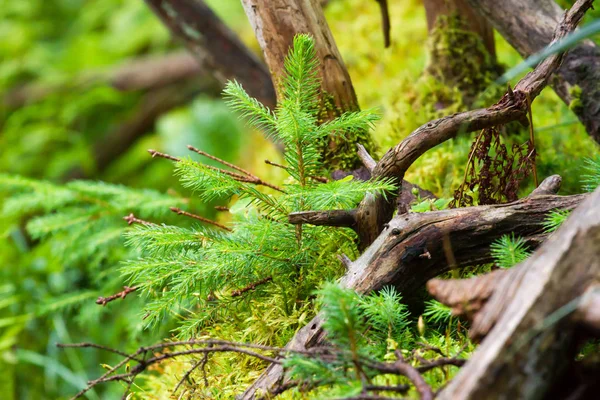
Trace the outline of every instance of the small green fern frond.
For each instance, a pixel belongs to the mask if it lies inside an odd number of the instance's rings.
[[[233,110],[239,113],[241,117],[245,118],[250,125],[265,132],[267,135],[271,136],[275,134],[275,119],[273,113],[265,106],[256,99],[251,97],[243,88],[241,84],[234,80],[227,83],[223,92],[224,94],[225,103]]]
[[[434,300],[430,300],[425,303],[425,310],[422,315],[430,322],[437,324],[447,324],[450,320],[452,316],[452,312],[451,309],[438,301]]]
[[[595,158],[588,158],[584,160],[586,173],[582,175],[582,179],[583,187],[585,191],[590,192],[594,191],[600,184],[600,156]]]
[[[521,262],[530,256],[531,252],[528,250],[524,239],[520,237],[515,237],[513,233],[510,235],[503,235],[501,238],[494,241],[490,247],[492,256],[494,259],[496,265],[502,268],[509,268]]]
[[[546,217],[543,223],[544,228],[545,232],[551,233],[558,229],[563,222],[567,220],[573,210],[557,210],[555,211],[551,211]]]

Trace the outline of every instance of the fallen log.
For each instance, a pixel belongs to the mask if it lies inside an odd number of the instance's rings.
[[[514,233],[524,238],[530,247],[536,248],[545,238],[543,223],[550,211],[560,209],[573,209],[584,199],[585,195],[562,196],[550,195],[535,195],[507,204],[452,209],[423,213],[410,213],[397,216],[390,221],[382,233],[357,260],[348,265],[348,269],[341,281],[342,285],[364,294],[393,284],[406,300],[422,289],[428,280],[452,269],[485,263],[492,261],[489,249],[491,243],[505,234]],[[266,371],[239,399],[257,399],[269,393],[276,392],[284,381],[283,368],[279,365],[271,365]],[[298,332],[286,347],[295,350],[304,350],[322,343],[324,339],[321,316],[317,315],[314,319]],[[447,261],[448,250],[452,253],[456,264]],[[548,179],[556,182],[555,176]],[[547,182],[539,186],[548,187]]]
[[[600,298],[600,187],[583,202],[560,228],[530,258],[511,269],[496,274],[493,279],[487,274],[470,280],[467,287],[462,281],[448,281],[443,284],[445,290],[435,293],[441,282],[437,280],[429,282],[428,287],[438,299],[455,307],[460,302],[464,303],[463,310],[471,310],[473,322],[469,335],[476,339],[485,338],[470,360],[438,398],[447,399],[541,398],[573,361],[576,327],[581,324],[593,329],[599,327],[598,305]],[[480,296],[475,296],[477,304],[474,308],[468,307],[474,296],[465,289],[476,289]],[[488,293],[487,300],[482,295]]]

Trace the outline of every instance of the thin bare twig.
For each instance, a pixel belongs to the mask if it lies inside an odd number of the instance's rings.
[[[232,232],[232,229],[217,222],[209,219],[180,209],[181,208],[174,207],[170,207],[170,210],[175,213],[179,215],[182,215],[198,220],[212,225],[227,231]]]
[[[177,162],[182,160],[178,158],[165,153],[160,152],[152,149],[148,149],[148,153],[150,153],[152,157],[152,158],[157,157],[163,158]]]
[[[128,225],[131,225],[135,223],[147,226],[153,226],[157,224],[147,221],[138,218],[132,213],[130,213],[130,214],[122,218],[126,221],[127,221]]]
[[[122,291],[107,297],[103,297],[101,296],[96,300],[96,304],[104,306],[110,302],[111,302],[117,299],[124,299],[128,294],[133,292],[137,290],[139,288],[136,286],[131,287],[127,286],[124,286]]]
[[[270,276],[257,281],[252,283],[241,289],[236,290],[232,291],[231,296],[232,297],[237,297],[251,290],[253,290],[258,286],[269,282],[273,280],[272,276]]]

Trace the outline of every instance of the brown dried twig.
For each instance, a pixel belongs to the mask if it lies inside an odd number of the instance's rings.
[[[103,297],[101,296],[96,300],[96,304],[104,306],[110,302],[111,302],[117,299],[123,299],[129,294],[137,290],[139,288],[136,286],[131,287],[127,286],[124,286],[122,291],[107,297]]]
[[[228,167],[240,172],[242,175],[218,168],[207,166],[212,169],[215,169],[221,172],[231,176],[235,179],[239,181],[251,183],[257,185],[265,186],[280,192],[284,193],[283,189],[277,186],[263,180],[258,177],[250,172],[242,168],[196,148],[194,146],[188,145],[187,147],[188,149],[208,158],[218,162]]]
[[[272,276],[270,276],[265,278],[258,281],[252,283],[241,289],[236,290],[232,291],[231,296],[232,297],[237,297],[251,290],[253,290],[258,286],[269,282],[273,280]]]
[[[174,207],[170,207],[170,210],[175,213],[179,215],[182,215],[198,220],[212,225],[227,231],[232,232],[232,229],[215,221],[209,219],[189,212],[179,209],[181,208]]]
[[[126,221],[127,221],[128,225],[131,225],[135,223],[147,226],[152,226],[157,224],[147,221],[138,218],[132,213],[130,213],[130,214],[122,218]]]

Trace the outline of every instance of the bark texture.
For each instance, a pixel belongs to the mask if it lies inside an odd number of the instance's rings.
[[[597,295],[583,296],[590,286],[600,281],[600,188],[598,188],[544,244],[532,257],[505,273],[496,282],[492,295],[483,308],[475,315],[471,331],[471,336],[480,337],[489,333],[471,359],[441,394],[439,399],[454,399],[541,398],[571,362],[575,328],[573,321],[578,303],[587,298],[584,309],[588,311],[597,303]],[[592,315],[587,318],[593,321],[597,318]]]
[[[320,115],[323,122],[341,115],[343,112],[359,110],[359,104],[350,77],[326,20],[319,0],[241,0],[264,54],[266,62],[274,79],[276,88],[278,91],[278,82],[284,71],[284,60],[292,45],[294,36],[303,33],[311,35],[314,40],[316,55],[319,67],[319,77],[321,81],[321,104]],[[365,169],[356,153],[356,144],[363,144],[369,151],[373,149],[374,145],[369,133],[365,132],[345,132],[345,135],[333,134],[320,150],[324,160],[331,170],[351,171],[357,175],[363,174]],[[334,179],[339,179],[334,175]]]
[[[276,82],[284,70],[284,60],[290,49],[295,35],[302,33],[310,34],[314,39],[316,51],[320,69],[319,76],[322,80],[322,88],[331,98],[335,107],[342,111],[355,111],[359,109],[357,99],[349,75],[324,16],[321,5],[319,0],[241,0],[244,8],[264,54],[267,65]]]
[[[517,0],[468,0],[475,10],[481,13],[523,57],[528,57],[548,45],[552,40],[554,28],[565,12],[552,0],[531,0],[527,1]],[[568,52],[551,85],[560,98],[571,108],[585,126],[587,131],[593,139],[600,143],[600,87],[598,83],[600,79],[600,48],[590,40],[585,40]],[[580,88],[573,90],[574,86]]]

